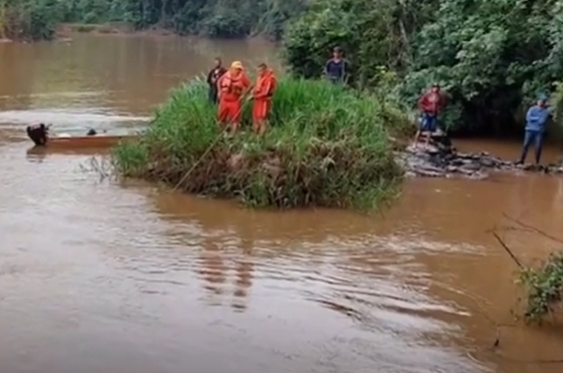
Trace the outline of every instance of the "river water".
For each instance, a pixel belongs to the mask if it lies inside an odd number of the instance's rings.
[[[247,210],[229,202],[206,200],[164,191],[150,185],[101,179],[91,166],[103,167],[102,156],[89,154],[31,153],[23,132],[24,126],[41,121],[52,123],[58,131],[83,133],[90,127],[122,132],[143,125],[155,106],[166,98],[167,91],[183,79],[204,72],[217,54],[227,61],[238,58],[251,65],[263,60],[276,64],[275,47],[260,41],[213,41],[181,38],[77,35],[72,42],[0,45],[0,372],[5,373],[35,372],[48,373],[184,373],[297,372],[301,373],[426,372],[463,373],[492,372],[560,372],[562,364],[533,362],[563,358],[563,331],[557,325],[541,328],[513,324],[511,310],[517,310],[516,266],[487,231],[508,224],[505,213],[557,236],[563,224],[563,179],[548,176],[498,175],[486,181],[423,179],[408,181],[401,197],[390,210],[378,216],[364,216],[349,212],[317,210],[279,213]],[[523,262],[530,263],[556,249],[556,243],[536,235],[512,230],[501,234]],[[483,149],[512,158],[518,151],[518,143],[459,143],[461,149]],[[497,335],[501,335],[499,348],[491,349]],[[546,157],[557,157],[554,149]]]

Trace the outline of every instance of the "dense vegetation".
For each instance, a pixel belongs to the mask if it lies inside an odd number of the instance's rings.
[[[365,94],[358,94],[323,81],[294,79],[287,77],[281,79],[274,99],[271,120],[272,126],[263,138],[245,130],[233,138],[225,138],[216,121],[216,107],[207,101],[205,82],[193,79],[174,91],[171,97],[157,112],[154,120],[139,142],[121,144],[115,151],[116,167],[125,175],[163,181],[191,193],[238,199],[251,206],[273,206],[283,208],[312,206],[370,208],[393,195],[402,177],[402,169],[395,163],[389,138],[390,130],[396,131],[409,122],[394,105]],[[250,115],[250,105],[246,105],[244,116],[247,125]]]
[[[49,39],[54,35],[56,22],[60,19],[60,15],[57,11],[57,7],[53,6],[54,0],[0,0],[0,39],[15,39],[19,40],[26,39]]]
[[[329,51],[335,44],[344,47],[353,69],[352,84],[361,89],[372,89],[394,72],[397,84],[388,92],[413,108],[418,95],[432,81],[440,82],[449,95],[449,105],[442,118],[446,126],[453,130],[474,133],[520,133],[524,109],[540,91],[553,91],[553,84],[563,76],[563,0],[317,0],[313,1],[301,0],[0,0],[0,37],[31,38],[49,38],[53,33],[55,23],[63,22],[99,23],[118,21],[130,22],[139,28],[162,27],[183,34],[200,34],[219,37],[238,37],[260,33],[283,39],[285,59],[293,73],[306,77],[320,76]]]
[[[554,312],[561,309],[563,298],[563,252],[557,252],[550,255],[546,260],[536,267],[524,268],[521,273],[520,277],[520,281],[526,293],[526,310],[524,315],[527,321],[542,322],[547,315],[553,315]]]
[[[379,78],[378,68],[383,65],[397,72],[400,80],[393,93],[409,104],[414,105],[417,97],[430,82],[438,81],[449,93],[449,105],[443,119],[448,128],[470,132],[515,132],[514,124],[521,126],[523,105],[529,104],[540,91],[552,91],[554,82],[563,76],[563,0],[431,0],[427,1],[405,0],[316,0],[305,13],[293,22],[285,37],[286,57],[294,72],[309,77],[319,75],[330,47],[338,44],[344,47],[355,69],[355,84],[361,88],[370,88]]]
[[[0,30],[5,29],[6,34],[11,37],[48,38],[52,35],[55,24],[63,22],[90,23],[129,22],[139,28],[157,27],[171,30],[180,34],[199,34],[216,37],[241,37],[257,33],[262,33],[277,39],[281,37],[288,19],[301,11],[304,6],[303,0],[0,0],[0,16],[3,9],[8,13],[8,18],[0,18]],[[15,29],[22,30],[15,33]]]

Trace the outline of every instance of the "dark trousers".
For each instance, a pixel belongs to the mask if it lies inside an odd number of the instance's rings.
[[[523,163],[525,162],[529,148],[534,143],[535,156],[535,160],[536,164],[540,163],[542,151],[543,143],[543,132],[541,131],[526,130],[520,162]]]
[[[209,89],[208,94],[208,98],[211,103],[216,104],[218,103],[218,92],[217,87],[213,86],[210,86]]]

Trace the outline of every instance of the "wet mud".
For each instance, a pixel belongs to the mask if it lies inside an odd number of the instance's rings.
[[[504,159],[485,151],[477,152],[460,152],[448,141],[446,146],[438,140],[427,144],[409,145],[404,151],[396,153],[397,159],[404,169],[408,177],[461,177],[473,179],[484,179],[497,172],[512,173],[532,172],[556,175],[563,175],[563,161],[547,164],[520,164],[516,161]]]

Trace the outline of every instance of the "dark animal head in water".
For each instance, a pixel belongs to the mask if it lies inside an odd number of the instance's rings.
[[[36,146],[43,146],[47,143],[48,137],[48,127],[44,125],[46,124],[40,123],[42,124],[27,127],[26,130],[28,137],[33,141]]]
[[[87,134],[87,136],[93,136],[97,135],[97,133],[94,129],[90,129]]]

